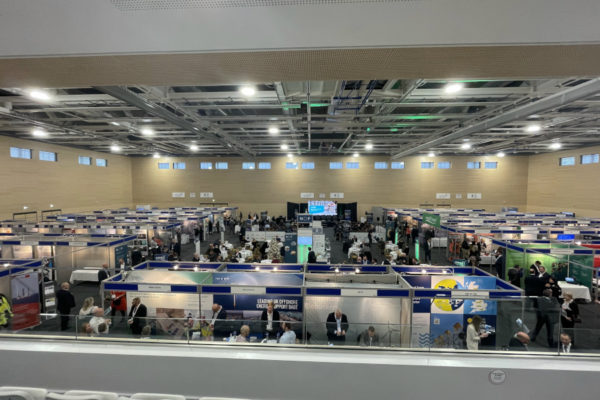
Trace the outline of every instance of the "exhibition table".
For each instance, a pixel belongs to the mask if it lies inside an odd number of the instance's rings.
[[[587,302],[591,302],[591,298],[589,289],[585,286],[581,285],[572,284],[565,281],[558,281],[558,284],[561,289],[563,293],[568,292],[572,293],[574,299],[583,299]]]
[[[481,255],[481,257],[480,264],[485,265],[492,265],[495,263],[496,259],[496,257],[490,254],[486,255]]]
[[[98,282],[98,276],[99,268],[86,268],[74,270],[71,274],[69,281],[72,285],[73,284],[78,281],[94,282]]]

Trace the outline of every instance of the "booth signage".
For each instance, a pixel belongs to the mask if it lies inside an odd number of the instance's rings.
[[[470,298],[485,299],[489,298],[489,292],[487,291],[476,291],[470,290],[466,291],[460,290],[453,290],[452,293],[452,297],[463,298]]]
[[[552,254],[571,255],[574,254],[574,250],[573,249],[563,248],[551,248],[550,251],[551,255]]]
[[[303,198],[310,198],[310,199],[314,198],[314,193],[304,192],[300,194],[300,197]]]
[[[423,213],[422,218],[422,223],[430,225],[436,227],[440,227],[440,216],[435,214]]]
[[[152,285],[138,284],[138,291],[143,292],[167,292],[165,293],[171,292],[171,286],[169,285]]]
[[[185,198],[185,192],[172,192],[172,197],[175,198]]]
[[[73,242],[69,242],[69,246],[78,247],[85,247],[87,246],[87,242],[75,241],[71,241]]]
[[[213,198],[213,192],[200,192],[200,198]]]
[[[368,297],[377,297],[377,290],[375,289],[341,289],[341,296]]]
[[[39,245],[39,242],[37,241],[21,241],[21,245],[26,246],[35,246]]]
[[[262,294],[260,295],[266,294],[266,288],[264,287],[248,287],[240,286],[238,287],[231,287],[231,294]]]

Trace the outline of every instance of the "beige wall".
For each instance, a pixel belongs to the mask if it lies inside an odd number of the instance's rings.
[[[483,208],[496,212],[506,205],[529,211],[573,211],[582,216],[600,216],[600,186],[595,182],[600,172],[600,164],[580,165],[580,154],[600,153],[600,146],[531,156],[517,156],[501,158],[477,156],[437,157],[408,157],[403,170],[374,170],[374,161],[390,161],[383,157],[294,157],[294,162],[315,161],[315,170],[285,170],[286,157],[266,158],[256,160],[272,162],[272,170],[242,170],[241,163],[246,160],[237,157],[225,158],[196,157],[178,158],[131,158],[0,136],[0,176],[2,183],[0,194],[0,218],[10,218],[13,212],[21,212],[26,204],[32,212],[48,209],[51,203],[65,212],[88,211],[107,208],[130,207],[136,204],[150,204],[154,206],[190,206],[209,201],[199,197],[199,192],[213,192],[216,202],[225,202],[238,207],[245,213],[267,210],[272,214],[286,214],[286,202],[301,202],[300,192],[314,193],[316,201],[323,192],[329,200],[331,192],[344,192],[344,198],[340,202],[359,202],[359,216],[374,206],[418,206],[422,204],[449,204],[453,207]],[[9,155],[10,146],[33,149],[33,160],[12,159]],[[79,155],[108,159],[108,168],[77,164]],[[499,162],[497,170],[467,170],[467,161],[487,161]],[[329,161],[359,161],[359,170],[329,170]],[[199,161],[220,161],[229,162],[229,170],[200,170]],[[58,163],[39,161],[38,150],[58,152]],[[576,166],[559,167],[559,157],[576,156]],[[431,170],[420,169],[420,161],[435,161],[437,167]],[[186,161],[186,170],[172,170],[173,161]],[[444,171],[437,168],[438,161],[451,161],[452,168]],[[451,193],[451,200],[436,200],[436,193]],[[467,200],[467,193],[482,193],[482,200]],[[170,162],[170,170],[158,170],[158,162]],[[172,198],[172,192],[186,192],[185,200]],[[196,193],[197,198],[189,198],[191,192]],[[455,194],[461,194],[463,199],[457,199]]]
[[[315,200],[323,192],[329,200],[331,192],[344,192],[344,198],[340,202],[359,202],[359,216],[374,206],[417,206],[424,203],[436,204],[449,203],[454,207],[484,208],[490,210],[498,210],[503,206],[515,206],[523,209],[526,205],[528,157],[508,157],[501,159],[493,157],[412,157],[405,160],[405,170],[374,170],[373,161],[390,161],[383,157],[368,157],[362,156],[357,159],[350,157],[295,157],[294,162],[315,161],[315,170],[285,170],[286,157],[258,159],[257,161],[271,161],[272,170],[242,170],[241,164],[245,160],[238,158],[216,158],[200,157],[156,159],[148,158],[136,158],[132,160],[133,199],[136,204],[150,204],[158,206],[195,205],[206,200],[198,198],[190,198],[188,193],[213,192],[216,202],[225,202],[239,207],[245,213],[266,210],[275,215],[286,214],[286,202],[308,201],[299,197],[301,192],[315,193]],[[329,170],[329,163],[333,161],[360,161],[360,170]],[[420,168],[420,161],[452,161],[452,168],[448,170],[435,169],[427,170]],[[229,162],[229,170],[200,170],[199,161],[220,161]],[[158,170],[158,162],[168,162],[172,165],[173,161],[186,161],[186,170]],[[487,161],[499,161],[498,170],[483,170],[483,162]],[[466,170],[467,161],[482,161],[482,169],[478,170]],[[436,193],[452,193],[452,200],[436,200]],[[468,192],[482,193],[482,200],[467,200]],[[186,192],[186,199],[172,199],[172,192]],[[455,199],[456,194],[462,194],[462,199]]]
[[[72,212],[108,208],[131,206],[132,201],[131,178],[131,159],[126,157],[77,149],[34,141],[29,141],[0,136],[0,180],[2,189],[0,191],[0,218],[11,218],[13,212],[22,212],[24,206],[28,206],[28,211],[48,210],[50,204],[67,212]],[[31,160],[11,158],[9,149],[11,146],[33,149]],[[39,150],[49,151],[58,153],[58,162],[39,161]],[[78,155],[93,157],[91,166],[78,165]],[[95,158],[106,158],[109,166],[105,168],[95,166]]]
[[[582,154],[600,153],[600,146],[579,149],[555,152],[531,156],[529,160],[529,177],[527,195],[528,211],[574,211],[579,216],[600,216],[600,187],[598,180],[600,173],[600,164],[581,165],[580,158]],[[575,156],[576,165],[559,167],[559,158]]]

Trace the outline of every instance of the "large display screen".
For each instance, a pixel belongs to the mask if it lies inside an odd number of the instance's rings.
[[[334,216],[337,215],[337,204],[332,201],[308,201],[308,208],[309,214],[314,215],[330,215]]]

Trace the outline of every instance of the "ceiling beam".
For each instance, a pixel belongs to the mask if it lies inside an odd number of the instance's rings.
[[[213,124],[206,122],[206,126],[198,126],[175,114],[156,103],[145,99],[137,94],[124,87],[118,86],[103,86],[94,88],[113,97],[131,105],[135,106],[149,114],[159,117],[168,122],[183,129],[188,130],[192,133],[196,133],[200,137],[209,139],[222,145],[241,155],[252,158],[255,158],[255,153],[248,147],[231,138],[228,134],[224,132]],[[213,130],[214,134],[208,133]]]
[[[403,157],[447,143],[474,134],[523,118],[525,118],[533,114],[544,112],[570,103],[574,101],[588,97],[600,92],[600,79],[596,78],[580,85],[563,90],[549,96],[522,106],[517,107],[496,116],[457,130],[449,134],[396,153],[392,155],[392,159]]]

